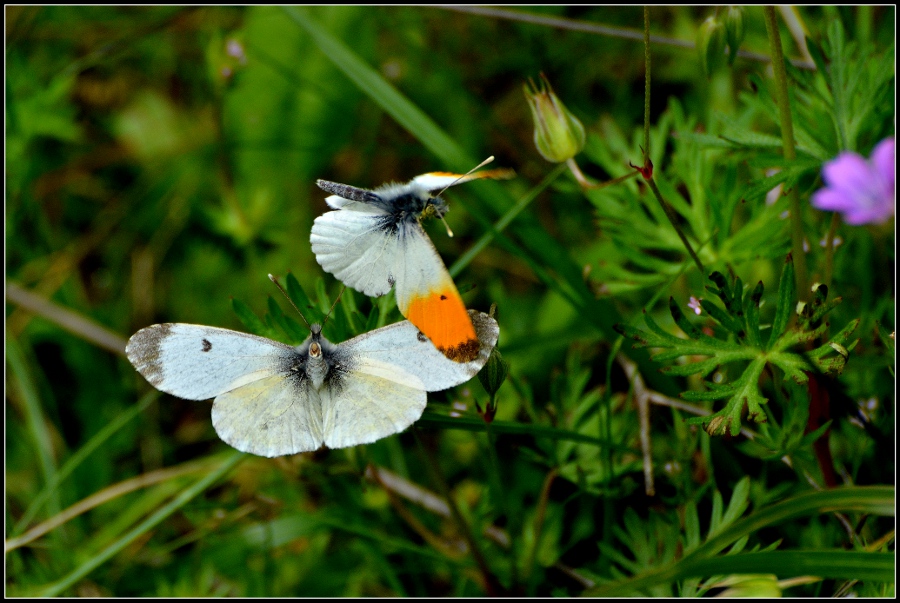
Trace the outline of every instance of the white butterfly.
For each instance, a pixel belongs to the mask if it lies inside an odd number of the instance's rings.
[[[445,356],[459,362],[468,362],[477,357],[479,348],[476,332],[457,289],[444,264],[419,222],[421,217],[432,214],[442,218],[448,209],[445,201],[438,194],[447,187],[482,178],[508,178],[514,175],[512,170],[499,169],[462,175],[439,172],[423,174],[404,184],[387,184],[372,191],[323,180],[316,181],[320,188],[333,194],[325,199],[333,210],[315,218],[310,238],[312,249],[320,265],[348,286],[370,296],[381,296],[395,287],[399,311],[431,340]]]
[[[401,431],[419,419],[426,405],[426,392],[443,390],[467,381],[484,366],[500,334],[496,321],[484,313],[469,311],[480,344],[475,359],[462,363],[449,360],[408,320],[387,326],[335,345],[322,336],[319,324],[312,324],[310,336],[296,348],[266,338],[220,328],[179,323],[156,324],[140,330],[130,338],[125,351],[133,366],[158,390],[193,401],[215,398],[212,410],[212,424],[222,440],[239,450],[267,457],[317,450],[322,446],[340,448],[369,443]]]

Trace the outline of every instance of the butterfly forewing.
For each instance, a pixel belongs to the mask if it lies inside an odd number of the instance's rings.
[[[295,351],[291,347],[265,338],[220,328],[180,323],[156,324],[140,330],[131,337],[126,347],[126,354],[136,369],[157,389],[185,399],[204,400],[285,370],[284,365]]]
[[[467,362],[449,361],[411,322],[405,321],[388,326],[373,332],[363,334],[340,345],[347,353],[389,366],[402,367],[402,371],[395,374],[405,377],[409,375],[420,380],[425,391],[440,391],[463,383],[475,375],[484,365],[497,342],[499,331],[496,321],[485,313],[469,310],[468,314],[477,332],[479,347],[474,359]]]
[[[384,228],[383,214],[377,214],[347,210],[328,212],[315,219],[311,235],[311,246],[318,262],[328,272],[333,274],[346,285],[370,296],[379,296],[389,292],[395,281],[396,262],[402,257],[402,241]]]

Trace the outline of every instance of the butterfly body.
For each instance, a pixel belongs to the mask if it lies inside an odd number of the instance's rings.
[[[314,450],[324,446],[338,448],[369,443],[403,430],[421,417],[427,401],[426,392],[443,390],[467,381],[481,369],[496,344],[498,333],[497,323],[485,314],[472,312],[471,319],[478,331],[479,348],[475,359],[464,364],[449,360],[407,320],[335,344],[325,339],[318,324],[311,327],[310,335],[300,346],[291,346],[258,336],[213,327],[176,323],[152,325],[137,332],[129,341],[125,351],[133,366],[157,389],[185,399],[200,400],[215,398],[212,411],[213,427],[224,441],[239,450],[269,457]]]
[[[494,170],[464,175],[436,172],[421,175],[404,184],[393,183],[371,190],[323,180],[317,180],[318,187],[333,194],[325,199],[332,210],[315,219],[310,239],[313,251],[320,265],[347,285],[369,296],[380,296],[395,288],[398,307],[403,315],[426,335],[445,356],[457,362],[467,362],[476,357],[479,348],[475,330],[456,287],[430,239],[420,225],[421,218],[433,215],[442,218],[448,210],[447,203],[437,194],[446,187],[480,178],[506,178],[513,174],[508,170]]]

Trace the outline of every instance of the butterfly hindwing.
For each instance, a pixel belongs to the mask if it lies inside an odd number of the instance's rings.
[[[463,383],[472,377],[484,366],[498,338],[497,322],[482,312],[469,311],[482,342],[475,359],[466,363],[455,362],[446,357],[407,320],[358,336],[338,346],[343,356],[349,359],[346,372],[329,384],[324,414],[325,445],[335,448],[370,442],[404,430],[421,416],[426,404],[426,392],[443,390]]]
[[[337,382],[326,387],[322,393],[324,406],[324,444],[331,448],[340,448],[373,442],[377,440],[402,431],[419,419],[426,405],[427,399],[426,393],[419,380],[401,377],[402,368],[390,364],[376,369],[371,361],[363,358],[351,372],[344,375]],[[392,378],[384,377],[386,371]]]
[[[324,443],[323,413],[321,396],[310,384],[309,380],[298,374],[289,375],[277,374],[222,394],[215,399],[212,410],[212,420],[214,428],[222,440],[239,450],[267,457],[272,457],[317,450]]]
[[[395,276],[396,298],[401,314],[417,327],[444,355],[458,362],[468,362],[477,356],[478,342],[474,328],[461,297],[444,264],[433,245],[418,223],[407,225],[407,234],[402,238],[403,260],[396,268]]]

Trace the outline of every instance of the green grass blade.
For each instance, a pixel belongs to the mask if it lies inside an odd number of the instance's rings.
[[[530,424],[496,420],[491,423],[491,431],[496,434],[521,435],[546,438],[562,441],[569,441],[593,445],[633,454],[640,453],[637,449],[610,442],[597,437],[557,428]],[[429,412],[423,415],[417,424],[421,426],[432,426],[445,429],[454,429],[487,433],[485,422],[481,418],[461,417],[449,417]]]
[[[53,493],[60,483],[68,477],[87,458],[123,426],[142,412],[154,401],[160,396],[160,392],[153,390],[145,394],[138,403],[121,414],[105,426],[87,442],[71,457],[59,469],[52,482],[47,484],[44,488],[35,498],[17,523],[9,537],[20,535],[31,522],[43,505]]]
[[[8,335],[6,344],[7,360],[15,383],[19,390],[25,413],[28,430],[34,442],[34,448],[43,476],[44,483],[50,498],[50,513],[58,513],[61,508],[61,504],[56,489],[52,485],[58,482],[56,462],[53,456],[52,435],[46,424],[38,391],[27,364],[24,352],[17,341]]]
[[[145,534],[173,513],[185,505],[196,496],[208,488],[245,458],[247,454],[235,451],[229,454],[224,460],[220,466],[192,485],[184,490],[170,502],[162,507],[133,529],[91,559],[79,566],[66,576],[58,581],[49,585],[36,595],[44,597],[54,597],[60,594],[117,554],[136,539]]]
[[[885,516],[895,516],[894,504],[895,488],[888,486],[853,486],[828,490],[811,492],[787,499],[753,513],[749,516],[726,527],[678,562],[640,574],[618,582],[605,585],[585,593],[594,596],[612,596],[670,582],[680,577],[697,576],[696,567],[704,567],[717,554],[741,538],[757,532],[762,528],[798,517],[834,512],[854,512]],[[711,573],[721,573],[728,570],[718,569]]]

